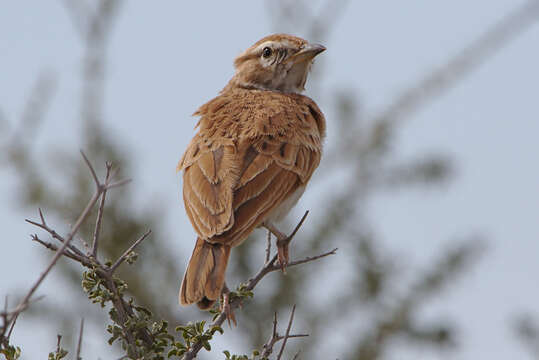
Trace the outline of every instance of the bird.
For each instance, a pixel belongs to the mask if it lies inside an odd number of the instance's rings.
[[[234,62],[235,74],[217,96],[200,107],[192,116],[199,116],[198,129],[177,166],[177,171],[183,171],[183,197],[186,213],[197,235],[196,243],[182,281],[179,294],[180,305],[196,304],[202,310],[210,309],[226,290],[225,273],[232,248],[241,244],[255,228],[265,227],[277,237],[278,259],[283,271],[289,261],[287,237],[275,226],[299,200],[321,159],[323,142],[326,131],[325,117],[315,102],[310,98],[302,94],[314,58],[327,48],[289,34],[273,34],[260,39],[237,57]]]

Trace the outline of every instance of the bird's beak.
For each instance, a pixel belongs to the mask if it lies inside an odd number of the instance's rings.
[[[287,62],[290,61],[295,64],[311,60],[317,55],[322,52],[326,50],[326,49],[327,48],[322,45],[318,44],[307,44],[305,47],[295,54],[288,59]]]

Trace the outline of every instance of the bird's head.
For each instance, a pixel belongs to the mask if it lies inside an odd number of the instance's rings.
[[[236,70],[235,74],[225,89],[236,87],[298,93],[304,90],[307,75],[313,62],[314,57],[325,50],[324,45],[312,44],[301,38],[285,34],[275,34],[263,38],[250,47],[236,58],[234,62]]]

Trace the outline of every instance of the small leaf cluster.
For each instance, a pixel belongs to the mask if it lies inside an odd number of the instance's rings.
[[[87,271],[83,272],[82,286],[83,290],[87,293],[90,300],[94,303],[99,303],[101,307],[104,307],[106,303],[113,300],[114,294],[107,288],[106,284],[106,280],[101,276],[99,275],[98,270],[95,269]],[[123,292],[128,286],[122,281],[118,279],[114,279],[119,281],[117,288],[118,290]]]
[[[127,255],[126,260],[126,262],[130,265],[134,264],[138,259],[139,254],[133,251],[132,251]]]
[[[219,326],[215,325],[205,330],[206,321],[202,321],[194,323],[190,322],[186,325],[176,327],[176,331],[181,332],[185,343],[175,342],[172,349],[168,352],[168,357],[175,356],[182,356],[186,352],[190,350],[192,345],[200,342],[203,348],[210,352],[211,346],[209,342],[213,337],[216,331],[223,335],[223,329]]]
[[[107,342],[111,345],[117,340],[119,340],[123,349],[129,354],[143,355],[145,358],[159,360],[165,359],[163,355],[166,348],[174,345],[174,336],[168,333],[168,323],[165,321],[154,321],[152,312],[146,308],[135,304],[133,297],[126,301],[123,296],[128,287],[126,282],[119,278],[114,276],[112,277],[113,285],[101,273],[99,269],[94,269],[83,272],[82,286],[89,298],[94,303],[98,303],[102,308],[110,302],[112,305],[109,311],[109,317],[113,323],[107,326],[107,332],[111,335]],[[128,318],[127,321],[122,321],[120,317],[116,306],[119,301],[121,303]],[[136,253],[132,252],[130,255],[131,263],[136,260]],[[135,346],[128,341],[128,335],[135,339]],[[144,341],[144,335],[151,340],[151,345]]]
[[[63,359],[67,356],[68,352],[68,351],[58,346],[58,347],[55,352],[50,352],[48,355],[48,360],[59,360]]]
[[[7,345],[5,348],[1,348],[0,350],[0,354],[4,355],[6,359],[7,360],[18,360],[21,354],[21,350],[20,347],[11,345]]]
[[[155,340],[153,344],[152,351],[158,354],[162,354],[165,350],[165,349],[173,344],[175,339],[172,335],[168,333],[168,322],[163,320],[157,322],[153,322],[151,329],[151,334]]]
[[[233,295],[234,296],[241,299],[241,300],[245,299],[249,299],[253,297],[254,295],[253,291],[252,290],[248,290],[247,285],[248,284],[242,283],[237,287],[236,291],[231,293],[231,300]]]
[[[125,330],[118,326],[120,322],[116,308],[111,308],[109,312],[109,317],[113,320],[114,324],[108,325],[107,330],[111,335],[108,341],[111,345],[115,340],[120,339],[123,349],[129,353],[144,354],[146,358],[151,358],[157,360],[165,359],[162,355],[166,349],[174,343],[174,336],[168,333],[168,322],[162,320],[158,321],[152,320],[152,313],[148,309],[133,304],[134,300],[131,298],[127,304],[132,311],[127,322],[124,325]],[[136,341],[137,348],[131,348],[127,339],[126,333],[134,334]],[[144,343],[142,336],[144,329],[152,340],[151,347]]]
[[[224,353],[226,357],[225,359],[228,360],[256,360],[259,355],[260,357],[260,353],[258,350],[254,350],[252,354],[252,357],[250,358],[246,355],[231,355],[229,351],[226,350],[222,352]],[[261,358],[258,360],[269,360],[265,357]]]

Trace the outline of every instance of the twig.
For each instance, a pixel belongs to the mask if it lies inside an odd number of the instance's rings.
[[[15,325],[18,317],[18,314],[16,314],[13,318],[12,322],[11,322],[10,326],[6,339],[8,343]]]
[[[289,321],[285,335],[283,341],[280,351],[277,357],[277,360],[280,360],[284,351],[287,341],[290,335],[290,332],[294,316],[296,307],[295,303],[294,305],[289,319]]]
[[[91,268],[96,263],[100,264],[94,260],[93,262],[87,257],[83,254],[79,254],[82,252],[76,248],[69,247],[69,250],[67,248],[64,252],[64,256],[69,258],[80,263],[84,266]],[[30,236],[32,240],[41,244],[52,251],[58,251],[58,247],[51,243],[46,242],[42,240],[35,234]],[[70,250],[75,250],[78,252],[71,252]],[[33,222],[28,222],[31,223]]]
[[[94,232],[93,237],[92,248],[91,253],[93,258],[97,259],[97,252],[98,244],[101,228],[102,219],[104,211],[104,206],[106,198],[107,188],[105,187],[102,194],[100,204],[98,210],[97,218]],[[106,169],[105,185],[109,182],[112,165],[109,161],[106,164]]]
[[[99,198],[100,193],[98,190],[93,196],[79,217],[72,229],[69,233],[65,241],[60,248],[56,253],[51,261],[45,270],[43,271],[38,279],[31,288],[17,307],[14,313],[20,313],[25,306],[25,305],[51,270],[69,245],[74,236],[84,221],[90,213],[93,207]],[[33,223],[33,222],[27,220],[28,222]]]
[[[57,337],[57,346],[56,353],[59,354],[60,352],[60,346],[62,335],[58,334]]]
[[[38,234],[32,234],[31,237],[32,241],[38,242],[39,243],[46,247],[46,248],[51,250],[53,251],[57,251],[58,249],[58,247],[49,242],[42,241],[37,235]]]
[[[110,174],[110,179],[115,179],[120,170],[120,167],[118,166],[113,169],[112,170]]]
[[[330,255],[335,255],[338,248],[335,248],[331,250],[321,254],[314,256],[309,256],[302,259],[296,260],[289,263],[288,263],[287,267],[290,267],[302,264],[316,260]],[[274,265],[270,267],[269,266],[269,271],[273,271],[280,270],[280,266]]]
[[[303,224],[307,217],[309,213],[309,210],[307,210],[304,214],[300,221],[296,226],[292,233],[288,236],[287,243],[291,243],[290,242],[294,237],[300,228]]]
[[[2,325],[0,328],[0,349],[3,344],[2,343],[5,338],[4,336],[7,330],[8,322],[8,318],[9,314],[7,308],[8,310],[8,295],[6,295],[5,298],[4,307],[4,311],[0,313],[1,318],[2,316],[3,321]],[[9,343],[9,339],[7,339],[7,343]]]
[[[47,226],[46,222],[44,218],[43,212],[42,212],[41,208],[38,208],[39,215],[42,223],[45,226]]]
[[[32,234],[31,237],[32,241],[38,242],[48,249],[52,251],[58,251],[58,247],[52,243],[46,242],[40,239],[37,235],[38,234]],[[83,256],[81,259],[81,256],[77,254],[72,252],[68,249],[67,248],[64,252],[65,256],[74,260],[78,262],[83,262]],[[91,263],[83,263],[83,265],[90,266],[91,266]]]
[[[46,231],[50,234],[52,238],[56,239],[62,243],[65,243],[65,239],[54,230],[49,227],[45,222],[43,215],[40,209],[40,216],[42,220],[42,223],[38,223],[34,221],[27,219],[25,221]],[[35,236],[31,236],[33,240],[38,242],[44,245],[50,249],[58,250],[57,247],[50,243],[46,243],[39,239]],[[85,256],[81,251],[71,244],[69,244],[68,249],[72,251],[76,254],[80,256]]]
[[[274,271],[281,270],[280,266],[274,264],[277,260],[277,255],[274,255],[270,262],[263,267],[259,271],[253,278],[249,279],[248,283],[247,290],[252,290],[257,285],[260,280],[269,273]],[[287,267],[291,267],[313,261],[331,255],[335,255],[338,248],[335,248],[319,255],[308,257],[302,259],[293,261],[288,263]]]
[[[271,253],[271,231],[268,230],[267,237],[267,243],[265,253],[265,263],[267,264],[269,262]]]
[[[274,316],[273,323],[272,333],[271,337],[266,344],[263,345],[264,352],[261,354],[261,358],[268,358],[271,353],[272,353],[274,344],[276,343],[278,338],[279,338],[279,335],[277,331],[277,312],[274,312]]]
[[[272,338],[274,338],[278,337],[277,328],[277,312],[274,312],[273,326],[272,333]]]
[[[121,265],[132,251],[149,235],[150,235],[152,231],[148,229],[148,231],[132,244],[116,261],[110,268],[109,270],[112,275],[117,268],[117,267]]]
[[[80,354],[81,350],[82,341],[84,324],[84,318],[81,318],[79,335],[77,347],[76,352],[76,360],[81,360]]]
[[[110,184],[105,187],[108,189],[109,189],[122,186],[127,184],[131,182],[133,180],[129,179],[124,179]]]
[[[99,180],[93,167],[85,154],[81,149],[80,152],[90,171],[95,184],[98,191],[99,193],[99,191],[102,186]]]
[[[290,338],[306,337],[310,335],[306,334],[289,334],[286,336],[280,336],[277,331],[277,313],[275,312],[274,314],[272,334],[270,339],[262,346],[264,350],[260,356],[262,358],[269,358],[273,350],[274,345],[279,341],[285,339],[285,337]]]

